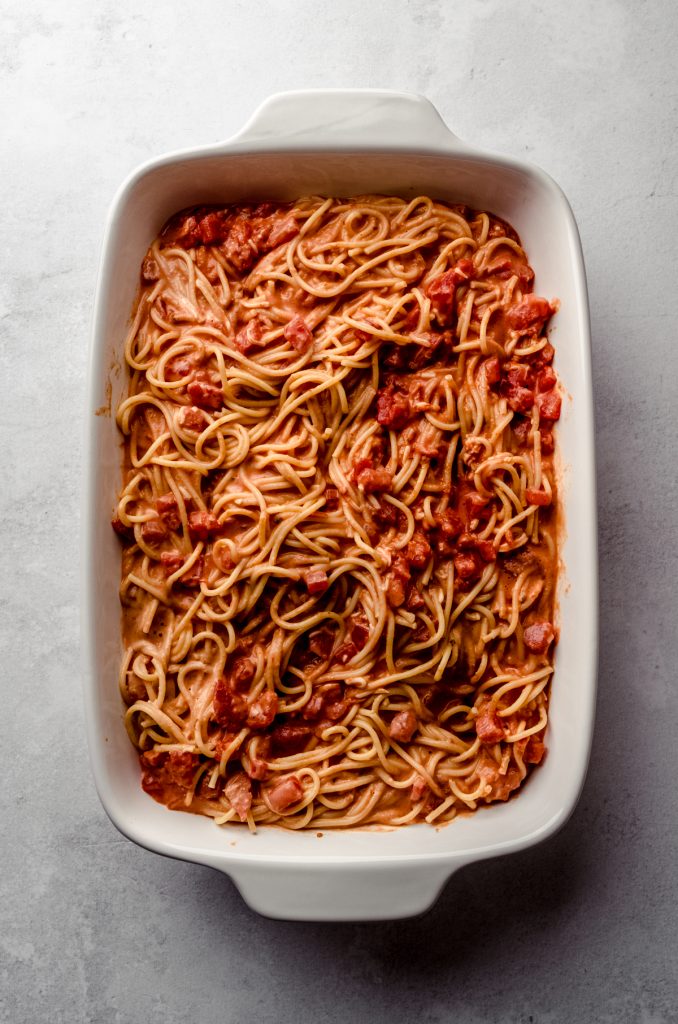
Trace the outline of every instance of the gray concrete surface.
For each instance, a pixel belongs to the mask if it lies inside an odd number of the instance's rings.
[[[672,0],[642,3],[614,0],[529,3],[355,0],[165,2],[4,0],[0,53],[0,164],[4,189],[0,217],[2,618],[0,957],[0,1020],[13,1023],[228,1024],[353,1021],[566,1024],[597,1021],[660,1024],[678,1020],[678,778],[678,650],[676,608],[678,365],[675,306],[678,223],[678,79],[674,62],[678,15]],[[462,138],[537,162],[553,174],[571,198],[585,245],[591,297],[598,437],[602,623],[599,707],[592,763],[582,799],[566,830],[538,849],[469,868],[455,877],[432,912],[415,921],[382,925],[294,925],[261,920],[244,906],[228,880],[208,870],[157,858],[123,840],[105,818],[92,786],[84,743],[78,636],[78,537],[83,391],[90,311],[105,210],[121,178],[138,162],[161,151],[228,136],[272,90],[317,86],[375,86],[425,92]]]

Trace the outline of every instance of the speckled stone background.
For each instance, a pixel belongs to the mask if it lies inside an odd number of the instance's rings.
[[[660,1024],[678,1020],[678,623],[676,613],[678,373],[676,318],[678,259],[678,9],[672,1],[574,0],[547,2],[408,0],[204,0],[200,3],[120,0],[3,0],[0,39],[0,163],[4,193],[0,213],[0,365],[2,617],[0,944],[0,1018],[10,1024],[186,1024],[364,1022],[575,1024],[593,1022]],[[227,878],[207,869],[161,859],[123,840],[106,818],[93,788],[84,743],[78,623],[79,509],[86,353],[98,255],[107,205],[123,176],[139,162],[162,151],[227,137],[274,90],[316,86],[373,86],[425,92],[463,139],[538,162],[560,182],[574,206],[585,248],[591,296],[599,469],[602,622],[598,717],[590,773],[580,804],[565,830],[538,849],[468,868],[455,876],[433,911],[414,921],[381,925],[297,925],[263,920],[247,909]]]

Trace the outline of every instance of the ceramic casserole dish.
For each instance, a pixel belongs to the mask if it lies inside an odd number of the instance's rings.
[[[559,187],[535,166],[476,150],[452,135],[426,98],[376,90],[281,93],[264,103],[240,134],[228,142],[161,157],[137,169],[120,188],[109,215],[97,292],[88,394],[84,524],[83,637],[87,723],[94,778],[105,810],[121,833],[151,851],[213,867],[229,874],[251,908],[273,917],[307,920],[378,919],[406,917],[429,908],[452,872],[473,861],[522,849],[548,837],[566,821],[576,803],[585,776],[593,724],[597,646],[597,580],[594,454],[588,305],[581,249],[573,214]],[[138,757],[126,734],[117,678],[121,650],[119,598],[120,546],[109,525],[121,476],[121,447],[113,413],[127,383],[121,349],[139,281],[139,266],[148,246],[171,214],[190,205],[254,199],[290,200],[311,193],[344,196],[373,192],[411,197],[424,194],[496,213],[517,228],[535,271],[537,293],[560,298],[561,306],[549,329],[564,394],[563,415],[558,429],[562,518],[558,607],[559,636],[547,734],[548,756],[512,800],[482,808],[439,829],[422,823],[394,830],[295,832],[269,826],[252,835],[242,826],[217,827],[207,817],[168,811],[141,790]]]

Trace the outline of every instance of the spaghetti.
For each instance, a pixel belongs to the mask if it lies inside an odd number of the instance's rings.
[[[208,815],[218,823],[273,824],[295,829],[448,822],[459,813],[509,796],[543,758],[553,646],[556,492],[552,466],[553,432],[561,404],[546,325],[556,306],[532,292],[534,274],[514,230],[496,216],[430,200],[368,195],[347,200],[309,196],[294,203],[193,208],[171,219],[143,261],[141,292],[124,350],[131,381],[116,418],[125,439],[124,482],[113,524],[122,539],[123,660],[119,674],[129,736],[140,752],[143,789],[167,806]]]

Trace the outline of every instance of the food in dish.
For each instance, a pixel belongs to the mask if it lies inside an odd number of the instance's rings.
[[[295,829],[448,822],[461,812],[510,796],[543,758],[553,651],[557,506],[552,435],[562,405],[546,327],[558,304],[533,294],[534,275],[514,230],[497,216],[422,198],[365,196],[192,209],[172,217],[143,260],[141,292],[124,350],[131,382],[116,416],[125,439],[124,482],[113,523],[123,542],[122,587],[124,656],[120,676],[128,733],[139,750],[144,790],[170,807],[209,815],[219,823],[278,824]]]

